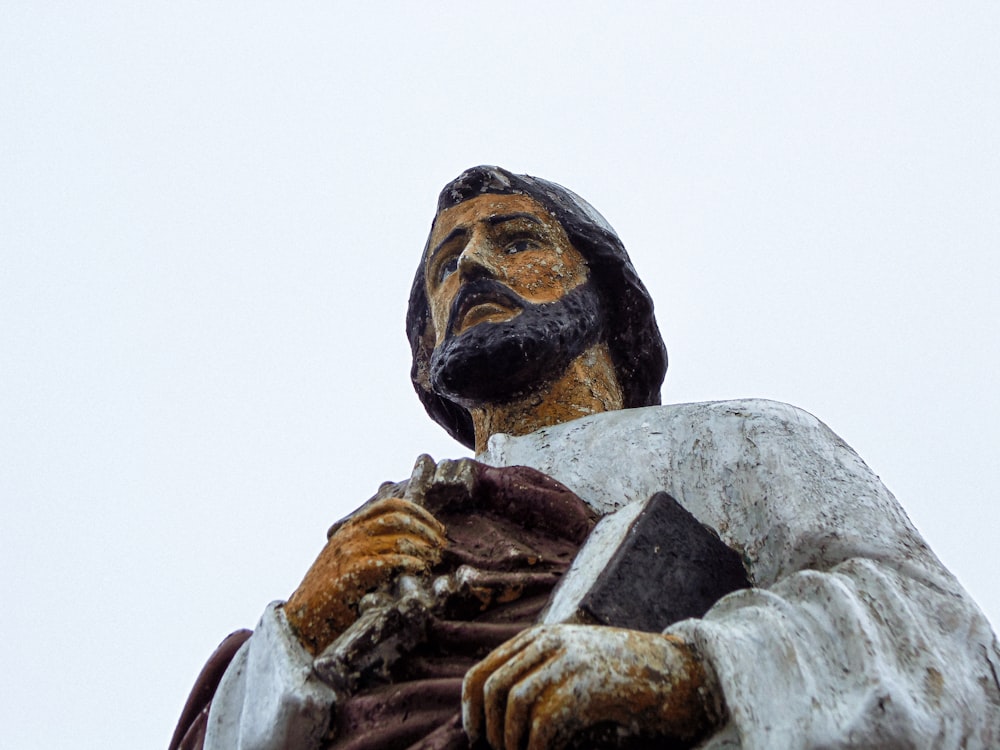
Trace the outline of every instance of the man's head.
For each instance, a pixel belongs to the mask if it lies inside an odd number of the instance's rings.
[[[554,183],[490,166],[468,170],[444,188],[439,198],[438,211],[411,290],[406,326],[414,358],[410,377],[428,413],[454,437],[468,446],[473,445],[473,428],[468,409],[484,403],[503,403],[526,396],[561,375],[572,361],[593,344],[606,343],[626,408],[660,403],[659,390],[666,368],[666,352],[653,316],[652,303],[615,232],[591,206],[570,191]]]

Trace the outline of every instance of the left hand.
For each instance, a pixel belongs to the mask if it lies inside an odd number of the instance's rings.
[[[496,649],[468,672],[464,680],[462,715],[466,732],[474,742],[484,734],[494,750],[557,750],[566,746],[578,732],[599,724],[615,723],[629,734],[640,733],[696,743],[718,720],[714,693],[707,673],[691,647],[670,636],[609,627],[576,625],[534,626]]]

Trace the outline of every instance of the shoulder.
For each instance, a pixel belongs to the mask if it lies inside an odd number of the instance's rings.
[[[785,403],[764,399],[742,399],[725,401],[660,405],[600,413],[545,428],[525,436],[494,435],[480,460],[497,465],[531,462],[531,456],[567,450],[604,454],[641,450],[676,452],[686,446],[698,448],[701,453],[710,448],[729,449],[750,445],[778,447],[784,442],[793,442],[843,446],[842,441],[814,416],[803,410]]]
[[[735,440],[739,442],[788,438],[803,440],[841,443],[839,439],[825,424],[805,410],[785,403],[764,399],[741,399],[735,400],[663,405],[606,413],[581,420],[581,429],[608,430],[624,434],[669,436],[672,441],[699,440]]]
[[[684,418],[726,423],[756,421],[777,425],[787,425],[791,427],[817,428],[824,427],[823,423],[810,413],[796,406],[773,400],[757,398],[664,405],[633,410],[640,413],[647,412],[647,416],[660,416],[671,419]]]
[[[712,453],[727,462],[739,460],[747,468],[769,468],[778,473],[794,473],[795,466],[808,473],[826,475],[835,470],[867,477],[871,472],[854,450],[825,424],[809,412],[786,403],[764,399],[741,399],[735,400],[650,407],[647,418],[658,425],[653,429],[666,435],[674,450],[688,448],[701,454]]]

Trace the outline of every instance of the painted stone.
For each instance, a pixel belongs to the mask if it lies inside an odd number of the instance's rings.
[[[988,748],[1000,746],[1000,648],[987,620],[919,536],[895,499],[859,457],[822,423],[795,407],[759,400],[659,406],[667,359],[648,295],[615,231],[585,200],[555,183],[493,167],[476,167],[446,185],[413,282],[406,323],[413,359],[410,380],[430,416],[477,457],[438,463],[420,456],[408,481],[384,484],[372,499],[331,528],[324,549],[289,601],[270,604],[253,633],[227,640],[199,679],[169,749],[370,749],[753,748],[869,747]]]

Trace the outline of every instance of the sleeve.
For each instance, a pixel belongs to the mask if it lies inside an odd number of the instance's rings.
[[[216,691],[209,710],[204,750],[280,750],[293,747],[299,750],[319,748],[330,728],[336,696],[333,690],[314,674],[312,658],[299,643],[291,631],[279,601],[268,606],[253,634],[239,650],[226,670]]]
[[[666,630],[694,644],[718,677],[730,722],[706,747],[768,748],[988,748],[1000,746],[1000,652],[988,621],[918,535],[893,497],[853,451],[816,419],[790,407],[775,408],[750,420],[744,416],[737,431],[715,436],[717,446],[729,446],[723,492],[730,506],[726,535],[740,540],[756,588],[735,592],[718,601],[703,618],[682,621]]]
[[[251,631],[243,629],[231,634],[224,639],[206,663],[197,678],[183,709],[167,750],[202,750],[204,742],[207,718],[211,703],[223,675],[239,649],[251,635]]]

